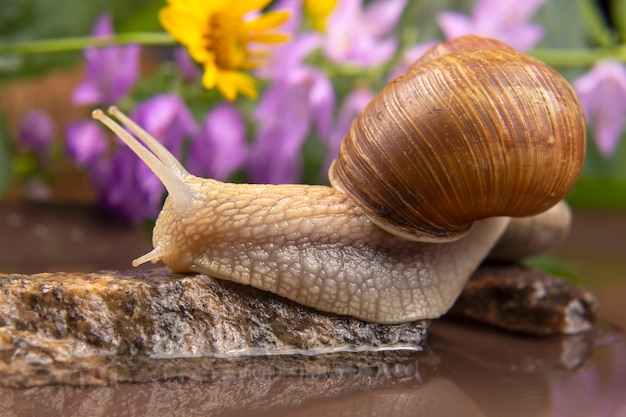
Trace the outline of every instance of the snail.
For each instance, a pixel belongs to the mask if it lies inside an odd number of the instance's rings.
[[[150,168],[164,184],[169,194],[154,227],[153,250],[133,261],[133,265],[161,261],[175,272],[198,272],[265,290],[319,310],[387,324],[440,317],[451,307],[469,277],[497,243],[503,257],[520,257],[551,247],[564,237],[569,223],[569,210],[562,200],[578,176],[584,159],[585,129],[582,108],[569,84],[550,67],[498,41],[469,36],[442,43],[427,52],[402,76],[390,82],[354,121],[329,172],[332,186],[306,185],[229,184],[193,176],[154,138],[113,106],[108,112],[135,134],[139,141],[99,109],[92,116],[111,128]]]

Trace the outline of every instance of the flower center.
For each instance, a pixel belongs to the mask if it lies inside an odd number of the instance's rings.
[[[246,46],[241,31],[241,23],[237,18],[226,13],[213,13],[209,19],[209,30],[204,36],[207,42],[207,49],[214,54],[215,63],[218,68],[229,70],[235,70],[244,67],[246,62],[247,52]]]

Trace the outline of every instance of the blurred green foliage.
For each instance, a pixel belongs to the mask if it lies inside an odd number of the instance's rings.
[[[0,5],[0,43],[10,43],[23,41],[88,35],[98,16],[105,12],[112,13],[117,32],[161,31],[156,14],[164,4],[166,0],[110,0],[106,2],[91,2],[80,0],[64,0],[57,2],[46,0],[1,0]],[[537,48],[547,50],[581,50],[626,41],[626,0],[615,0],[609,2],[614,27],[608,27],[606,17],[599,12],[592,0],[549,0],[531,20],[544,26],[546,34]],[[580,179],[568,197],[573,206],[591,208],[626,208],[626,151],[623,140],[615,155],[608,159],[599,154],[590,135],[586,163]],[[437,11],[447,9],[470,13],[475,0],[410,0],[400,24],[399,31],[402,46],[406,47],[425,40],[442,37],[435,18]],[[0,84],[17,79],[72,65],[82,58],[82,54],[78,51],[50,54],[0,55]],[[0,194],[5,190],[11,172],[11,154],[6,120],[0,113]],[[305,161],[305,181],[318,182],[317,174],[324,159],[324,149],[317,141],[308,141],[303,151],[309,155]],[[160,79],[166,84],[171,77],[166,72],[156,76],[150,85],[141,82],[136,89],[136,98],[156,93],[154,81]],[[589,66],[562,65],[556,67],[570,82],[587,70]],[[377,79],[372,85],[380,85],[384,80],[384,70],[357,74],[354,78],[369,77]],[[336,89],[340,97],[348,93],[339,84]],[[200,91],[198,97],[205,97],[212,92]],[[344,84],[351,87],[359,82]]]
[[[60,38],[89,35],[93,25],[99,15],[106,12],[111,13],[117,32],[127,32],[161,30],[157,17],[157,11],[165,4],[165,0],[111,0],[104,2],[97,2],[78,0],[49,1],[45,0],[1,0],[0,5],[0,43],[8,43],[33,40]],[[0,82],[44,72],[54,68],[65,67],[74,63],[82,57],[81,52],[67,52],[69,53],[39,54],[16,56],[0,56]]]

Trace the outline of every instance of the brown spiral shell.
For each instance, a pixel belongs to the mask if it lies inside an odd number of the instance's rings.
[[[462,236],[476,220],[497,216],[522,217],[543,212],[561,200],[574,184],[583,165],[585,150],[585,128],[582,108],[572,88],[556,71],[539,61],[516,51],[500,41],[468,36],[435,46],[416,62],[405,75],[392,80],[354,121],[329,172],[331,183],[357,201],[372,220],[385,229],[412,240],[447,240]]]

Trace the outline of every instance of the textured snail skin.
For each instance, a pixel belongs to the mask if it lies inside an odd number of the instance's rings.
[[[162,261],[175,272],[199,272],[263,289],[316,309],[382,323],[395,323],[439,317],[451,307],[470,275],[487,256],[509,224],[524,224],[534,230],[551,229],[550,233],[522,234],[523,245],[506,256],[524,255],[559,243],[570,221],[560,222],[552,229],[544,227],[543,222],[554,222],[555,216],[546,213],[522,220],[513,220],[500,214],[461,225],[464,233],[442,239],[428,237],[422,242],[405,240],[405,231],[396,236],[379,227],[358,200],[343,191],[343,183],[336,188],[322,186],[227,184],[190,175],[162,145],[116,109],[109,110],[139,138],[140,142],[97,109],[92,115],[114,131],[150,168],[163,182],[169,193],[155,226],[152,251],[136,260],[132,264]],[[514,211],[516,215],[525,216],[546,210],[556,203],[567,190],[548,191],[530,180],[530,188],[537,188],[547,195],[520,192],[517,188],[500,197],[515,208],[530,199],[531,209]],[[558,155],[554,175],[566,188],[576,174],[584,147],[584,124],[577,120],[571,127],[574,142],[573,163]],[[441,156],[450,160],[476,154],[474,150],[468,149],[457,154]],[[478,157],[478,165],[470,166],[470,174],[492,159]],[[548,161],[556,156],[541,149],[533,152]],[[433,200],[447,200],[445,187],[437,194],[430,194]],[[536,163],[515,162],[530,172]],[[516,234],[507,232],[508,240],[516,245]],[[388,95],[376,101],[395,100],[399,95]],[[573,102],[562,106],[580,107],[575,97]],[[416,178],[420,176],[418,168],[410,167]],[[351,170],[341,161],[343,174]],[[438,145],[431,145],[443,155],[445,151]],[[408,154],[417,149],[414,145],[408,145]],[[501,54],[509,58],[507,46]],[[477,198],[469,191],[468,200]],[[408,108],[413,98],[406,98]],[[381,133],[374,129],[369,135]],[[420,169],[429,171],[423,164]]]
[[[508,218],[491,218],[477,223],[465,238],[446,244],[410,242],[385,232],[370,221],[350,198],[330,187],[293,185],[283,186],[234,184],[225,184],[187,176],[184,180],[193,196],[188,207],[176,207],[173,201],[168,199],[153,231],[154,254],[174,271],[196,271],[263,289],[319,310],[352,316],[368,321],[384,323],[395,323],[437,317],[446,312],[459,294],[466,280],[485,257],[508,223]]]

